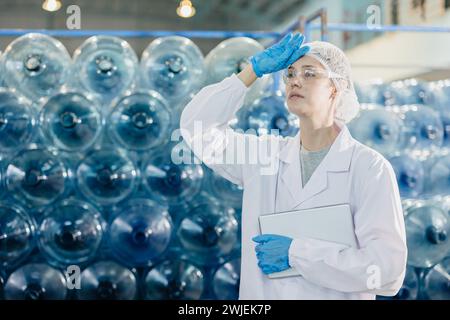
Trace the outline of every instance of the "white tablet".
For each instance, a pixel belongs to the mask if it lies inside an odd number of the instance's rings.
[[[295,238],[300,236],[344,244],[349,246],[356,247],[357,243],[354,228],[353,218],[349,204],[340,204],[336,205],[289,211],[259,216],[259,221],[261,234],[277,234]],[[269,278],[276,278],[300,275],[295,269],[290,268],[281,272],[268,274]]]

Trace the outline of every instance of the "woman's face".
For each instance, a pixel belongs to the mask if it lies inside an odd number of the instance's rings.
[[[335,88],[330,78],[324,76],[326,70],[318,61],[311,57],[307,56],[303,56],[287,69],[292,72],[297,71],[297,76],[290,79],[286,84],[286,100],[289,111],[301,118],[312,118],[319,121],[326,120],[333,118],[334,114],[333,100],[335,92]],[[306,79],[302,78],[302,71],[306,71],[305,75],[309,77]],[[317,77],[310,76],[315,74]]]

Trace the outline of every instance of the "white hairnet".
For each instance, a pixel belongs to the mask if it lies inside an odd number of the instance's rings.
[[[350,63],[343,51],[331,43],[319,41],[314,41],[306,44],[310,46],[310,50],[306,55],[318,60],[324,67],[324,68],[332,73],[339,75],[341,77],[330,77],[337,90],[336,102],[336,109],[335,118],[346,123],[350,122],[359,112],[360,107],[353,83],[351,73],[351,68]]]

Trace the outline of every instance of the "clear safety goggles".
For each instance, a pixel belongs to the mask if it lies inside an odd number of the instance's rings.
[[[282,77],[285,84],[291,84],[295,79],[299,79],[303,82],[311,82],[317,79],[330,78],[341,79],[345,79],[341,75],[327,70],[321,70],[313,68],[303,68],[299,70],[293,68],[289,68],[285,70],[284,69]]]

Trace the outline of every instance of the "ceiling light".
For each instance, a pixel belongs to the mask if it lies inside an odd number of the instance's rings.
[[[195,9],[193,6],[191,1],[189,0],[184,0],[180,1],[179,5],[176,10],[177,14],[181,17],[185,18],[189,18],[195,15],[196,10]]]
[[[53,12],[59,10],[61,7],[61,2],[58,0],[45,0],[43,4],[42,3],[42,8],[47,11]]]

